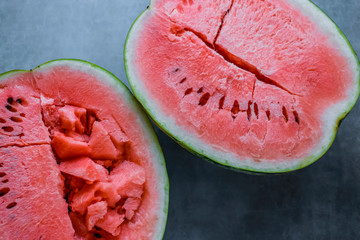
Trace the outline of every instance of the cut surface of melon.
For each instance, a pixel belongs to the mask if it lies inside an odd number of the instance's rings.
[[[158,126],[182,145],[191,151],[223,165],[242,170],[261,172],[284,172],[298,169],[310,164],[322,156],[333,142],[339,122],[350,110],[357,100],[359,93],[359,65],[358,60],[347,40],[336,26],[323,12],[310,2],[297,0],[245,0],[190,1],[156,0],[151,2],[149,9],[139,16],[129,32],[124,53],[126,70],[130,84],[136,96]]]

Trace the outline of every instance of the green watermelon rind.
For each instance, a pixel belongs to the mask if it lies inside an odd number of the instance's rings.
[[[16,75],[20,73],[22,73],[31,72],[28,70],[23,70],[19,69],[17,70],[13,70],[5,72],[0,74],[0,81],[5,80],[5,79]]]
[[[99,77],[98,79],[113,87],[121,96],[126,102],[126,104],[138,117],[139,124],[142,128],[142,132],[147,135],[147,139],[151,139],[149,141],[153,158],[154,168],[157,174],[158,182],[158,186],[159,193],[164,195],[162,197],[164,201],[158,206],[163,206],[159,211],[159,222],[153,239],[162,239],[165,231],[168,212],[169,200],[169,183],[164,156],[156,135],[154,130],[142,107],[124,83],[119,80],[115,75],[103,68],[86,61],[78,59],[65,58],[63,59],[58,59],[46,62],[31,70],[14,70],[0,74],[0,81],[20,73],[24,73],[38,70],[49,67],[63,65],[71,67],[80,64],[84,69],[95,70],[102,74],[106,77]]]
[[[360,79],[360,63],[354,50],[345,35],[329,16],[327,15],[316,5],[312,1],[308,0],[303,4],[310,3],[315,7],[319,14],[320,18],[325,16],[327,20],[326,24],[331,30],[335,27],[336,31],[339,36],[337,36],[339,41],[344,41],[352,54],[351,58],[356,61],[356,69],[354,69],[354,75],[357,74],[353,81],[357,84],[356,94],[350,95],[346,98],[347,106],[342,108],[343,111],[340,112],[334,122],[331,135],[327,144],[324,144],[315,155],[311,155],[301,160],[296,164],[295,164],[290,167],[281,168],[277,167],[273,168],[270,167],[261,169],[254,167],[243,165],[240,167],[230,164],[226,160],[214,158],[205,153],[200,146],[198,149],[185,141],[183,141],[172,134],[158,118],[149,105],[148,100],[144,96],[147,90],[140,89],[136,86],[136,82],[131,78],[130,70],[131,66],[127,54],[133,50],[128,47],[129,43],[132,39],[132,33],[135,32],[138,24],[141,26],[142,17],[149,11],[151,10],[151,2],[149,7],[138,16],[132,25],[127,36],[124,49],[124,61],[126,74],[134,94],[150,117],[159,128],[179,144],[190,152],[198,156],[211,162],[232,170],[250,173],[283,173],[301,169],[313,163],[323,156],[334,142],[338,128],[340,124],[354,106],[359,97]]]

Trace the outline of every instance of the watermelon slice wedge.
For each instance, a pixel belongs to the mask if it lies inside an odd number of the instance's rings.
[[[126,73],[134,94],[157,125],[177,142],[195,154],[232,169],[266,173],[288,172],[302,168],[316,161],[328,150],[334,139],[340,123],[354,105],[359,95],[359,61],[350,44],[338,27],[311,1],[302,0],[153,0],[147,10],[138,17],[128,34],[124,53]]]
[[[30,71],[12,71],[0,75],[0,182],[0,207],[1,218],[0,225],[1,239],[161,239],[165,228],[168,205],[168,180],[163,155],[152,127],[137,101],[123,84],[113,75],[100,67],[84,61],[69,59],[61,59],[48,62]]]

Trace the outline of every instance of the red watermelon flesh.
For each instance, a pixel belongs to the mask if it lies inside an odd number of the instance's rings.
[[[0,225],[3,239],[94,239],[102,237],[106,239],[150,239],[159,238],[163,219],[162,192],[158,185],[159,176],[153,161],[155,155],[147,134],[142,127],[139,118],[129,106],[130,100],[116,92],[109,83],[103,82],[104,74],[92,69],[86,64],[78,61],[63,60],[50,63],[30,72],[7,74],[0,83],[0,100],[5,109],[1,109],[0,156],[1,195],[0,199],[2,219]]]
[[[6,89],[7,94],[0,94],[0,100],[2,104],[0,110],[0,122],[1,126],[0,141],[0,147],[3,147],[15,145],[30,145],[33,143],[49,143],[50,140],[47,128],[44,125],[41,119],[41,107],[38,95],[31,85],[28,80],[32,76],[27,72],[20,72],[13,76],[9,76],[9,81],[15,81],[19,82],[19,85],[15,87]],[[28,97],[26,99],[22,97],[24,92],[28,93]],[[9,122],[12,123],[10,127],[7,123]],[[2,92],[6,91],[2,89]]]
[[[85,158],[76,158],[68,161],[64,161],[60,163],[60,171],[62,172],[89,182],[102,181],[106,181],[108,177],[108,173],[107,169],[100,165],[94,162],[92,159],[84,157]]]
[[[75,232],[69,220],[67,206],[66,202],[63,195],[63,189],[64,185],[51,148],[49,144],[36,144],[29,146],[20,148],[16,146],[4,147],[0,148],[0,154],[1,158],[0,167],[1,180],[0,187],[0,208],[1,215],[0,226],[2,239],[72,239]]]
[[[225,165],[247,170],[266,172],[286,171],[307,165],[324,152],[332,141],[338,122],[355,102],[359,91],[358,85],[359,78],[358,63],[347,43],[331,22],[311,3],[292,0],[254,0],[194,1],[158,0],[152,2],[149,9],[143,13],[134,24],[127,40],[125,57],[128,77],[135,94],[158,125],[179,142],[199,154]]]

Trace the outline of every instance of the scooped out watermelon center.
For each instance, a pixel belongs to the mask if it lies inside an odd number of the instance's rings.
[[[79,107],[67,105],[63,106],[44,105],[42,110],[45,124],[49,129],[52,147],[56,156],[65,184],[65,198],[69,206],[69,213],[74,226],[82,225],[87,231],[86,236],[102,230],[114,236],[118,236],[121,232],[121,226],[131,221],[140,206],[146,180],[144,168],[135,163],[127,161],[126,150],[129,140],[121,129],[115,128],[107,121],[99,121],[94,111]]]

